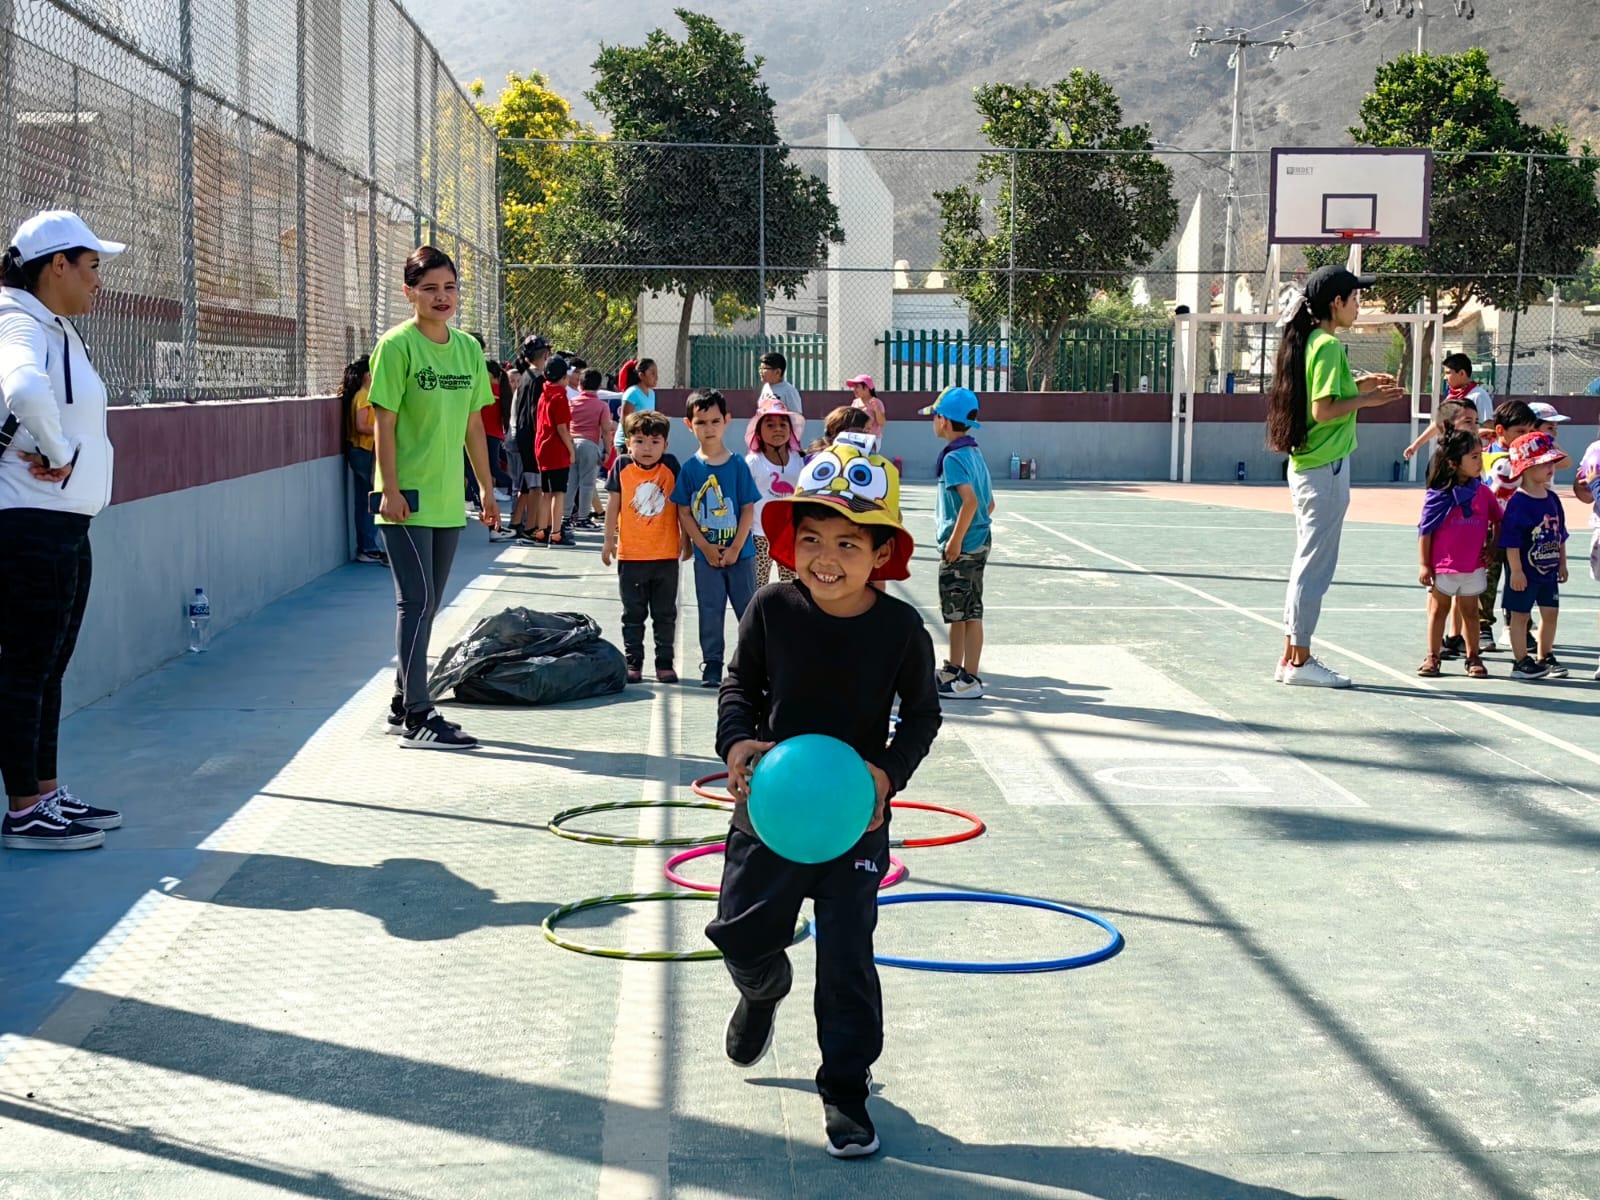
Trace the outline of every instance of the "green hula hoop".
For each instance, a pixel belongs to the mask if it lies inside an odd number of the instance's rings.
[[[545,938],[557,947],[581,954],[606,958],[633,961],[672,962],[714,961],[724,957],[718,949],[708,949],[676,952],[672,951],[631,951],[582,943],[559,934],[554,927],[560,920],[579,912],[602,907],[657,901],[717,901],[717,896],[711,893],[684,891],[616,894],[589,898],[564,905],[551,912],[540,924]],[[809,923],[802,917],[797,924],[791,945],[808,937]]]
[[[730,810],[728,805],[702,800],[633,800],[599,803],[571,808],[557,813],[547,824],[548,830],[557,836],[582,843],[637,848],[693,847],[714,844],[726,840],[726,830],[699,837],[645,838],[594,833],[563,827],[568,820],[596,813],[647,808],[685,808],[711,810],[727,814]]]

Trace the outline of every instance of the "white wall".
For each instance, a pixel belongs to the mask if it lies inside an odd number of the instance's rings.
[[[894,199],[841,117],[834,113],[828,117],[828,184],[846,239],[844,243],[829,245],[827,327],[829,354],[827,387],[843,389],[844,380],[858,373],[881,370],[882,348],[874,344],[893,321],[893,276],[887,269],[894,263]]]

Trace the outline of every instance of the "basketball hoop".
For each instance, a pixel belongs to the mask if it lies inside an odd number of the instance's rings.
[[[1381,236],[1377,229],[1365,228],[1341,228],[1332,231],[1342,241],[1350,242],[1372,240]]]

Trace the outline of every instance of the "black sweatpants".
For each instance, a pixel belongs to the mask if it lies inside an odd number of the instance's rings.
[[[882,1000],[873,947],[879,885],[888,869],[888,830],[887,825],[864,835],[850,851],[836,859],[821,864],[797,864],[779,856],[754,837],[735,827],[728,836],[717,917],[706,927],[707,936],[724,953],[726,966],[739,992],[753,1004],[772,1004],[786,996],[793,980],[786,948],[791,942],[803,898],[813,898],[816,927],[816,980],[814,1006],[822,1063],[815,1080],[825,1103],[865,1100],[869,1093],[868,1070],[881,1054],[883,1039]]]
[[[647,614],[653,627],[655,650],[655,664],[658,668],[673,666],[679,582],[679,562],[671,560],[622,561],[618,563],[619,585],[623,607],[622,634],[625,657],[630,666],[642,666],[644,654],[644,631]]]
[[[396,593],[397,617],[397,672],[395,694],[407,714],[414,717],[424,715],[433,706],[428,694],[428,651],[433,625],[461,534],[461,528],[433,528],[406,523],[378,525],[388,555]]]
[[[56,778],[62,681],[76,644],[90,589],[92,569],[88,516],[37,509],[0,509],[0,544],[4,558],[0,573],[0,772],[8,796],[33,796],[39,792],[39,780]]]

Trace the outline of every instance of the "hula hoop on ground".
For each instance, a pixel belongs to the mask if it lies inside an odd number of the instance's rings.
[[[718,844],[693,848],[675,854],[668,859],[663,868],[665,879],[683,888],[714,895],[720,893],[720,885],[686,878],[677,871],[678,867],[692,860],[724,852],[726,847],[726,842]],[[907,867],[901,859],[891,853],[890,857],[890,870],[880,883],[879,890],[889,888],[900,882],[906,877]]]
[[[579,912],[604,907],[656,901],[715,901],[715,896],[695,891],[615,894],[588,898],[561,906],[547,915],[540,924],[546,940],[560,948],[584,955],[631,961],[674,962],[714,961],[724,957],[718,949],[703,949],[688,951],[632,951],[583,943],[557,933],[555,927],[560,920]],[[797,925],[791,944],[804,940],[809,930],[803,918]]]
[[[1126,945],[1123,936],[1111,923],[1095,914],[1051,901],[999,893],[976,893],[945,892],[898,894],[880,898],[880,906],[899,903],[934,902],[962,902],[1000,904],[1037,908],[1070,916],[1093,924],[1110,934],[1110,939],[1101,948],[1082,954],[1058,959],[1014,962],[960,962],[877,955],[874,960],[878,965],[920,970],[981,974],[1004,974],[1050,972],[1085,967],[1108,959],[1119,953]],[[815,921],[809,923],[810,936],[816,937]]]
[[[932,837],[901,839],[892,839],[889,844],[891,848],[923,848],[952,845],[977,838],[986,832],[986,825],[981,819],[970,813],[957,809],[929,803],[903,800],[890,800],[891,809],[906,809],[932,812],[959,818],[970,823],[970,827],[955,834]]]
[[[565,827],[566,821],[595,813],[650,808],[686,808],[710,810],[726,813],[726,806],[699,800],[692,801],[678,800],[635,800],[605,802],[571,808],[557,813],[547,824],[548,830],[560,837],[583,843],[638,848],[703,846],[726,840],[726,833],[717,833],[696,837],[646,838],[599,834]]]
[[[696,797],[729,805],[736,804],[735,800],[729,793],[712,791],[707,785],[728,779],[728,771],[714,773],[693,781],[691,785],[691,790]]]

